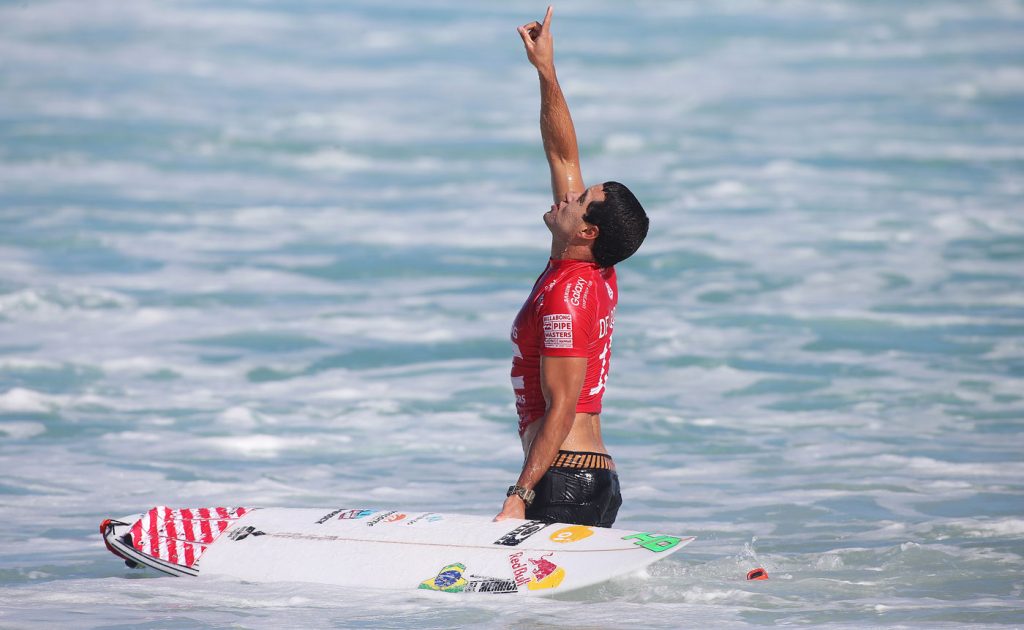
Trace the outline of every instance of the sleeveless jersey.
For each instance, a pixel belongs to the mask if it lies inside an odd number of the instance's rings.
[[[602,269],[594,263],[575,260],[557,260],[551,259],[516,318],[511,333],[513,356],[511,376],[519,419],[519,434],[523,434],[527,426],[543,417],[547,408],[540,381],[540,356],[587,357],[586,374],[576,408],[576,413],[600,413],[603,394],[608,377],[617,293],[616,275],[613,267]]]

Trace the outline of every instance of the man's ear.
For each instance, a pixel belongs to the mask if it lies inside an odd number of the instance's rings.
[[[584,222],[584,226],[578,233],[579,237],[587,241],[593,241],[599,236],[599,227],[595,225]]]

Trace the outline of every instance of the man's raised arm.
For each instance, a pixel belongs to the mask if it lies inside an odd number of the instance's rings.
[[[553,197],[556,203],[564,199],[567,193],[577,195],[586,189],[582,179],[579,163],[579,153],[574,127],[567,104],[557,80],[553,58],[553,42],[550,30],[553,8],[549,5],[543,23],[533,22],[518,28],[524,43],[529,61],[536,67],[540,79],[541,102],[540,124],[544,148],[550,169]]]

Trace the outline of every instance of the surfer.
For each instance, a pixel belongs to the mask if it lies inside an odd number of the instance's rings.
[[[555,73],[551,30],[552,7],[548,7],[543,23],[532,22],[518,28],[529,60],[538,72],[541,96],[540,129],[550,172],[554,204],[542,217],[551,234],[551,257],[514,322],[511,334],[513,349],[512,379],[525,462],[496,519],[521,518],[607,527],[612,526],[622,499],[613,461],[602,440],[600,418],[602,398],[608,378],[615,307],[618,295],[614,265],[634,254],[647,234],[648,219],[641,205],[624,185],[609,181],[586,188],[582,180],[574,125]]]

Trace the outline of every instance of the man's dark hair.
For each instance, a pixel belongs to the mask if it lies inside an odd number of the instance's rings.
[[[582,220],[599,228],[599,233],[592,247],[592,253],[599,267],[610,267],[630,257],[640,246],[648,232],[649,220],[642,206],[630,190],[623,184],[609,180],[602,185],[606,198],[602,201],[591,201]]]

